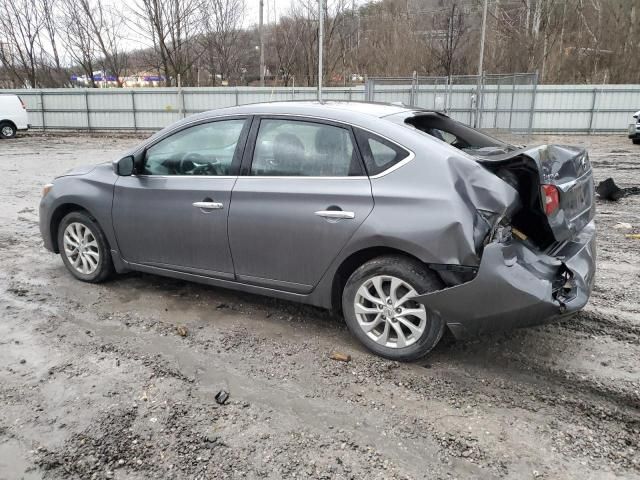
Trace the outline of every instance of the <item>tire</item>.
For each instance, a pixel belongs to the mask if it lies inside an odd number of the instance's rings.
[[[111,276],[114,270],[109,245],[103,232],[95,220],[84,211],[74,211],[63,217],[58,228],[57,237],[58,245],[63,262],[72,275],[82,281],[92,283],[101,283]],[[68,235],[65,240],[68,231]]]
[[[6,139],[10,139],[15,137],[17,132],[16,128],[12,123],[8,122],[4,122],[0,123],[0,138]]]
[[[342,298],[343,315],[348,327],[355,337],[375,354],[392,360],[403,361],[411,361],[421,358],[434,348],[442,337],[445,325],[441,318],[428,310],[423,305],[411,300],[393,304],[380,306],[380,302],[373,303],[372,299],[379,299],[376,284],[382,288],[385,303],[394,296],[398,300],[413,291],[420,294],[441,290],[444,286],[436,275],[418,261],[401,255],[388,255],[372,259],[355,270],[348,280],[344,288]],[[395,284],[395,295],[391,296],[391,289]],[[362,295],[365,291],[369,292],[366,298]],[[407,323],[411,323],[414,328],[407,327]],[[356,311],[356,302],[358,306],[358,315]],[[411,313],[407,313],[407,309],[411,309]]]
[[[640,139],[632,139],[633,144],[640,144]]]

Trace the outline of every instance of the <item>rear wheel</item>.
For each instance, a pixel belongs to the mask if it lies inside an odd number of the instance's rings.
[[[632,139],[633,144],[640,144],[640,139]]]
[[[97,283],[104,281],[113,273],[113,265],[107,240],[99,226],[91,216],[81,210],[67,214],[62,220],[58,229],[58,245],[63,262],[69,271],[78,279],[86,282]]]
[[[417,295],[443,289],[442,283],[437,276],[417,260],[397,255],[391,255],[376,258],[359,267],[350,277],[343,291],[342,305],[345,320],[350,330],[364,345],[375,353],[386,358],[402,361],[410,361],[422,357],[435,347],[442,336],[444,329],[444,322],[424,306],[412,299]]]
[[[13,138],[15,137],[17,132],[16,127],[12,124],[8,122],[4,122],[0,123],[0,138],[8,139]]]

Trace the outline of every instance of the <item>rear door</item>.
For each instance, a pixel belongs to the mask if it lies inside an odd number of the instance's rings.
[[[127,177],[118,177],[114,190],[113,220],[118,246],[123,257],[129,262],[214,277],[233,279],[234,274],[227,234],[227,222],[232,188],[236,180],[243,149],[247,137],[249,120],[245,118],[227,118],[190,126],[159,141],[145,151],[143,166],[138,174]]]
[[[350,126],[315,120],[286,117],[264,117],[255,123],[243,164],[243,174],[238,179],[233,190],[229,222],[229,237],[237,281],[302,293],[306,293],[312,290],[328,267],[372,210],[373,204],[370,182],[364,171]]]

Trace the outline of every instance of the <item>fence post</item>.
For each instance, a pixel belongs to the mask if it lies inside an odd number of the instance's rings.
[[[512,120],[514,104],[515,94],[515,84],[516,76],[512,74],[512,84],[511,99],[511,103],[509,115],[509,126],[508,128],[511,133],[512,124]]]
[[[497,80],[497,88],[495,105],[494,118],[494,129],[496,129],[497,128],[497,124],[499,107],[499,99],[501,82]]]
[[[436,108],[436,104],[437,90],[438,83],[437,85],[438,79],[438,77],[436,77],[433,82],[434,83],[433,94],[433,109],[435,112]]]
[[[84,95],[86,112],[87,130],[89,131],[91,130],[90,117],[90,113],[88,99],[88,90],[86,87],[84,90]]]
[[[365,97],[365,101],[369,102],[372,101],[371,88],[371,81],[365,74],[365,93],[364,91]]]
[[[410,106],[414,106],[415,102],[415,98],[417,82],[417,73],[414,69],[412,76],[411,88],[410,93]]]
[[[137,125],[136,112],[135,95],[133,90],[131,90],[131,102],[133,119],[133,123],[134,131],[137,131]]]
[[[235,105],[238,106],[239,104],[239,96],[238,87],[236,87],[235,90]]]
[[[42,120],[42,128],[44,132],[46,130],[45,113],[44,102],[44,98],[42,90],[41,89],[39,93],[40,99],[41,116]]]
[[[530,113],[528,131],[528,135],[532,134],[533,123],[535,108],[535,104],[537,89],[539,75],[538,77],[538,71],[536,70],[534,77],[534,82],[532,95]]]
[[[485,82],[486,76],[484,70],[480,76],[480,85],[478,97],[476,102],[477,110],[477,128],[481,128],[481,124],[482,120],[484,104]]]
[[[588,134],[592,133],[593,120],[594,120],[595,107],[597,98],[597,88],[594,88],[592,92],[592,99],[590,115],[589,123]]]

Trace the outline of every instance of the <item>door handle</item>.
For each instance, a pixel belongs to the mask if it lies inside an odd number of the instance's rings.
[[[223,208],[223,204],[218,202],[201,201],[199,202],[194,202],[192,205],[197,208],[208,210],[221,209]]]
[[[338,210],[322,210],[320,211],[315,211],[315,215],[325,218],[332,219],[355,219],[355,213],[353,212]]]

